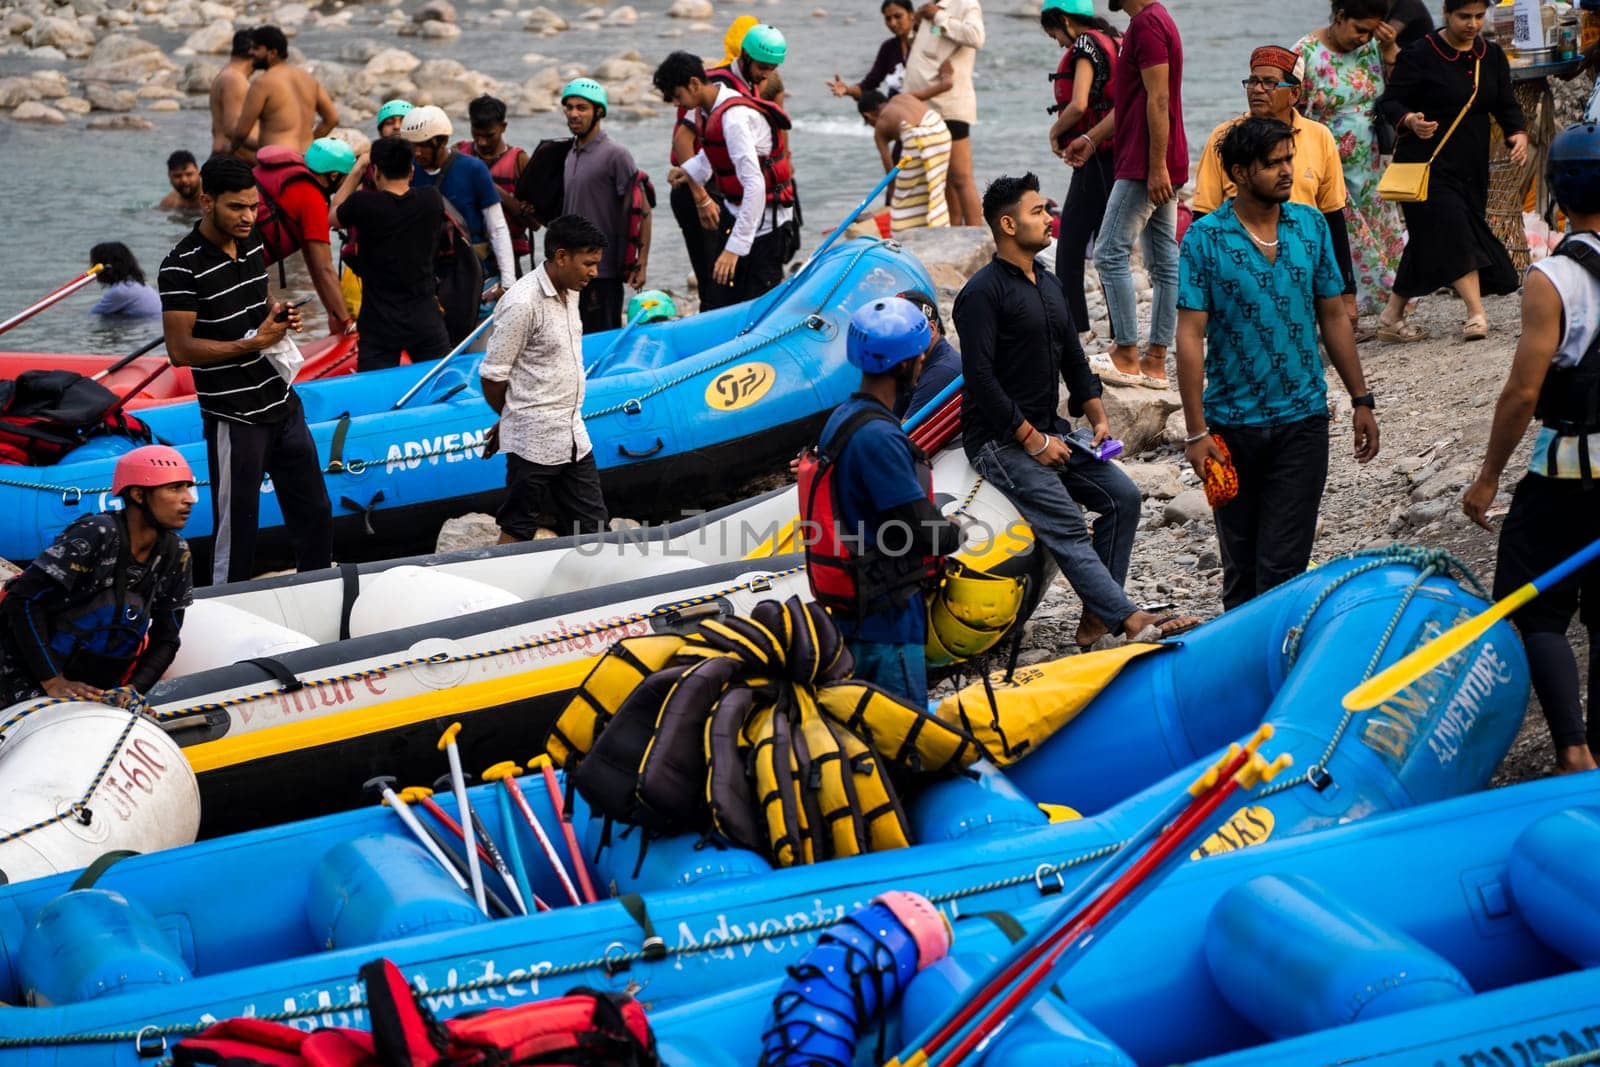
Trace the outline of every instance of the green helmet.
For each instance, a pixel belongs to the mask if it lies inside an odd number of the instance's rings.
[[[575,97],[588,101],[603,111],[609,110],[607,93],[603,86],[595,80],[588,78],[576,78],[568,83],[561,91],[560,99],[563,103],[570,97]]]
[[[1085,19],[1092,18],[1095,14],[1093,0],[1043,0],[1041,8],[1041,14],[1056,11],[1075,18]]]
[[[356,156],[352,148],[345,141],[332,137],[325,137],[313,141],[304,154],[305,166],[315,174],[348,174],[354,169]]]
[[[401,99],[392,99],[382,104],[376,116],[375,124],[380,126],[389,119],[397,117],[403,117],[413,109],[413,105],[408,101]]]
[[[775,65],[781,65],[786,57],[787,46],[785,37],[777,28],[769,24],[762,24],[751,28],[744,37],[741,46],[743,54],[753,61]]]
[[[625,318],[627,322],[643,324],[648,322],[668,320],[677,317],[678,311],[670,295],[660,290],[648,290],[635,294],[627,305]]]

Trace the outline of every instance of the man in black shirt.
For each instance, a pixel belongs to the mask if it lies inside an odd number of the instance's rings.
[[[359,372],[396,366],[404,349],[413,363],[442,357],[450,346],[435,290],[434,262],[444,216],[443,200],[437,188],[412,188],[412,146],[398,137],[384,137],[372,145],[371,154],[377,189],[359,189],[367,168],[367,157],[360,158],[329,205],[330,225],[355,231],[361,266],[362,300],[358,321],[360,340],[357,368]]]
[[[964,379],[963,445],[976,470],[1010,498],[1079,596],[1084,608],[1077,633],[1077,644],[1086,647],[1108,632],[1134,636],[1151,627],[1162,638],[1194,626],[1198,620],[1160,616],[1137,608],[1123,590],[1140,512],[1141,493],[1121,469],[1062,438],[1071,426],[1058,415],[1059,384],[1067,384],[1069,412],[1088,418],[1095,448],[1112,435],[1101,399],[1101,386],[1083,354],[1061,282],[1036,258],[1049,244],[1050,217],[1035,174],[997,178],[984,193],[983,210],[998,249],[994,259],[971,278],[955,301],[954,318],[961,344]],[[1092,537],[1079,505],[1098,514]]]
[[[330,566],[332,551],[332,510],[314,444],[299,399],[267,352],[300,326],[299,313],[287,305],[271,303],[261,240],[254,232],[259,196],[250,167],[234,157],[215,156],[202,167],[201,220],[162,262],[159,278],[166,348],[174,365],[191,367],[207,445],[214,528],[212,582],[244,581],[253,576],[262,479],[269,473],[301,572]]]

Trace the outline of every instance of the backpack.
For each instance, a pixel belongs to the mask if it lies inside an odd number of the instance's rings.
[[[445,211],[434,266],[437,296],[444,318],[450,345],[455,346],[471,333],[478,320],[483,291],[484,268],[471,239],[470,230],[460,212],[442,192],[443,182],[456,157],[453,152],[439,172],[435,185],[439,190]]]
[[[0,464],[50,466],[95,435],[118,434],[148,445],[153,435],[142,421],[121,411],[123,406],[136,390],[122,398],[96,381],[68,370],[28,370],[13,380],[0,381]]]
[[[841,531],[837,464],[852,437],[867,423],[878,419],[897,423],[889,412],[871,404],[848,417],[829,440],[803,452],[798,468],[798,485],[808,578],[814,597],[826,607],[858,619],[871,613],[872,607],[886,602],[901,605],[937,573],[938,559],[887,558],[873,551],[859,552],[850,549]]]
[[[644,1009],[630,997],[577,987],[559,998],[458,1017],[442,1024],[421,1004],[397,967],[385,958],[364,965],[359,973],[366,987],[372,1033],[346,1028],[323,1028],[308,1032],[287,1025],[248,1018],[228,1019],[178,1043],[172,1055],[175,1067],[483,1067],[518,1064],[545,1064],[572,1067],[661,1067]]]
[[[562,214],[564,199],[564,166],[574,142],[572,137],[541,140],[529,154],[529,161],[518,181],[513,194],[516,199],[527,205],[541,225],[546,225]]]
[[[627,204],[628,223],[627,238],[621,265],[623,277],[629,276],[637,267],[644,251],[643,242],[643,232],[645,220],[657,204],[657,196],[649,175],[640,168],[635,174],[630,187]]]

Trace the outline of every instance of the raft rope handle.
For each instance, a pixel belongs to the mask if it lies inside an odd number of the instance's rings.
[[[819,933],[836,924],[838,918],[808,920],[776,931],[761,932],[759,928],[726,939],[709,938],[697,945],[666,945],[664,956],[658,949],[611,953],[596,959],[565,963],[451,984],[416,992],[420,998],[451,996],[526,982],[531,978],[552,979],[592,971],[602,971],[655,959],[691,956],[766,941],[779,934],[789,936]],[[1443,550],[1425,550],[1396,545],[1383,549],[1358,551],[1330,561],[1370,557],[1371,567],[1364,564],[1334,584],[1389,563],[1410,562],[1421,570],[1400,603],[1368,668],[1369,675],[1415,592],[1428,577],[1457,570],[1478,590],[1482,590],[1467,564]],[[1040,886],[1044,878],[1114,855],[1128,843],[1124,840],[1088,850],[1055,864],[1044,863],[1012,875],[925,896],[936,905],[1027,885]],[[151,1035],[179,1037],[200,1032],[211,1024],[197,1022],[119,1031],[0,1038],[0,1050],[65,1045],[120,1043]],[[257,1015],[262,1022],[284,1022],[336,1013],[351,1013],[367,1009],[365,999],[350,1002]],[[1543,1067],[1579,1067],[1600,1062],[1600,1051],[1564,1060],[1550,1061]],[[1256,795],[1265,796],[1302,784],[1313,784],[1309,773],[1289,778]],[[1346,712],[1321,762],[1325,762],[1355,713]],[[1327,598],[1317,597],[1298,628],[1301,632]]]
[[[92,816],[88,803],[109,772],[114,761],[119,758],[134,726],[142,716],[150,717],[147,703],[134,689],[122,687],[107,692],[127,694],[128,721],[86,789],[78,799],[53,816],[4,834],[0,836],[1,846],[70,819],[76,819],[87,827]],[[17,723],[44,708],[66,703],[84,703],[84,701],[51,699],[17,713],[0,724],[0,743],[4,740],[5,731]]]
[[[437,652],[348,673],[312,679],[302,679],[301,691],[313,691],[326,686],[384,676],[417,666],[465,663],[533,650],[575,639],[589,637],[635,623],[652,621],[692,607],[713,602],[734,593],[749,591],[762,592],[769,590],[774,580],[786,578],[805,571],[803,565],[758,575],[744,582],[640,612],[501,647],[457,654]],[[182,717],[237,707],[280,695],[283,689],[272,689],[232,698],[147,713],[159,723]],[[38,705],[43,707],[64,701],[48,701]]]
[[[644,401],[711,370],[717,369],[771,344],[792,333],[813,327],[810,321],[822,313],[856,263],[869,251],[892,242],[879,240],[859,249],[818,302],[816,310],[777,332],[751,341],[711,363],[703,365],[660,383],[630,400],[584,413],[583,419],[596,418],[620,412],[637,411]],[[111,492],[111,486],[86,488],[38,482],[24,482],[0,477],[0,486],[61,494],[64,506],[76,506],[84,496]],[[357,459],[348,461],[334,460],[321,469],[324,476],[337,475],[358,476],[370,465],[370,461]],[[483,445],[479,442],[437,450],[421,458],[434,458],[471,452],[481,452]],[[208,479],[194,482],[197,487],[211,485]]]
[[[1435,576],[1446,578],[1456,575],[1458,584],[1464,579],[1476,593],[1490,600],[1489,595],[1467,564],[1446,550],[1420,548],[1397,543],[1382,548],[1361,550],[1336,557],[1328,563],[1359,559],[1366,560],[1326,585],[1312,601],[1298,623],[1286,632],[1282,650],[1291,668],[1299,656],[1301,639],[1315,615],[1336,590],[1357,577],[1396,563],[1409,563],[1419,570],[1401,597],[1361,677],[1363,682],[1374,674],[1405,612],[1426,581]],[[1307,766],[1305,773],[1288,777],[1257,791],[1256,797],[1264,798],[1305,783],[1320,791],[1330,783],[1326,767],[1358,712],[1346,709],[1320,756]]]

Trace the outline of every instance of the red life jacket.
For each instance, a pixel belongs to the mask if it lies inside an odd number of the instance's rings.
[[[490,173],[495,185],[505,193],[514,197],[517,183],[516,158],[522,150],[508,144],[504,153],[489,166]],[[514,254],[519,256],[530,252],[527,228],[523,223],[507,214],[506,219],[512,238]],[[456,150],[465,155],[477,158],[474,143],[470,140],[462,140],[455,145]]]
[[[1088,30],[1089,34],[1108,59],[1108,75],[1103,90],[1097,95],[1092,92],[1085,113],[1065,135],[1068,140],[1087,133],[1114,109],[1109,93],[1119,56],[1117,44],[1110,36],[1098,30]],[[1055,72],[1048,77],[1053,87],[1055,105],[1046,109],[1048,114],[1056,114],[1071,102],[1074,90],[1073,73],[1079,56],[1075,48],[1067,48]],[[1114,138],[1109,136],[1097,147],[1099,152],[1110,151]]]
[[[841,527],[837,464],[853,435],[867,422],[879,419],[895,422],[893,415],[872,404],[848,417],[829,439],[802,453],[798,471],[800,510],[809,582],[815,599],[831,610],[861,619],[886,602],[901,605],[938,573],[939,557],[892,557],[870,550],[859,554],[851,550]],[[917,475],[932,504],[933,496],[930,467],[925,456],[917,450]]]
[[[622,260],[623,277],[627,277],[637,267],[644,252],[644,223],[658,201],[650,178],[644,170],[640,169],[635,173],[628,195],[628,222],[627,241]]]
[[[257,218],[257,231],[263,241],[266,264],[279,263],[304,245],[304,237],[297,222],[281,207],[285,192],[294,182],[308,181],[322,193],[322,187],[305,164],[301,154],[283,145],[268,145],[259,150],[253,172],[261,197]]]
[[[784,111],[776,105],[753,96],[739,95],[725,100],[698,119],[698,137],[713,171],[713,183],[720,194],[731,203],[738,204],[743,200],[743,187],[736,174],[723,132],[724,117],[730,108],[747,107],[755,109],[766,119],[772,132],[773,146],[770,154],[759,159],[766,182],[765,204],[768,208],[791,207],[796,203],[793,165],[789,154],[787,136],[791,123]]]
[[[172,1054],[175,1067],[214,1065],[237,1067],[409,1067],[421,1064],[470,1067],[526,1063],[564,1064],[586,1067],[661,1067],[644,1009],[630,997],[578,988],[559,998],[462,1017],[440,1024],[417,1000],[398,969],[385,959],[361,967],[373,1029],[371,1033],[345,1028],[325,1028],[308,1032],[286,1025],[249,1018],[229,1019],[179,1043]]]

